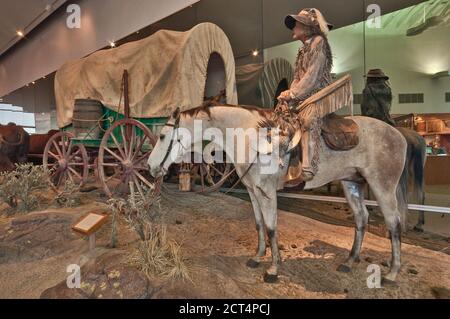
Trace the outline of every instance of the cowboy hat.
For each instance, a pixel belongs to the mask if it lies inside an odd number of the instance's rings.
[[[298,15],[288,15],[285,19],[285,23],[286,27],[292,30],[295,26],[297,21],[305,25],[311,26],[315,26],[319,27],[322,32],[326,34],[328,31],[332,30],[334,26],[325,20],[322,14],[319,10],[314,8],[304,9],[300,11]]]
[[[380,69],[372,69],[370,70],[369,70],[366,77],[369,78],[381,78],[387,80],[389,80],[389,77]]]

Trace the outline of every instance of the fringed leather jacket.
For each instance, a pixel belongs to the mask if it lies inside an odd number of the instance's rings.
[[[294,80],[291,85],[289,106],[292,108],[297,106],[311,96],[332,83],[332,78],[331,73],[333,62],[331,50],[330,46],[326,37],[322,35],[315,35],[306,42],[303,47],[299,50],[296,62]]]

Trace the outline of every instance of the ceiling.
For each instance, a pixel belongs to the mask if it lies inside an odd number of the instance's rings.
[[[0,8],[0,55],[5,52],[21,39],[16,33],[19,30],[24,32],[25,36],[46,18],[63,4],[67,0],[15,0],[13,1],[1,1]]]
[[[252,50],[271,47],[292,41],[291,33],[286,28],[283,22],[286,15],[292,13],[296,13],[301,9],[307,7],[315,7],[321,10],[327,19],[338,28],[350,25],[364,20],[370,13],[366,12],[366,7],[370,0],[339,0],[343,5],[336,5],[336,0],[226,0],[202,0],[195,4],[141,30],[123,39],[116,41],[117,45],[145,37],[161,29],[167,29],[184,31],[201,22],[213,22],[220,26],[229,37],[238,65],[259,62],[263,59],[262,54],[256,58],[251,55]],[[27,34],[54,12],[53,16],[59,19],[66,14],[61,6],[67,0],[19,0],[9,1],[1,0],[0,5],[0,59],[5,56],[6,50],[12,57],[16,54],[14,44],[21,39],[14,34],[19,29],[24,29]],[[423,0],[376,0],[382,11],[382,15],[423,2]],[[28,38],[38,37],[40,32],[45,32],[45,22],[30,34]],[[28,80],[39,82],[38,77]],[[26,45],[26,38],[19,43]],[[50,4],[51,8],[47,12],[45,8]],[[71,0],[71,3],[76,3],[80,0]],[[138,2],[147,0],[127,0]],[[74,47],[79,44],[73,42]],[[51,55],[44,58],[51,59]],[[62,8],[55,13],[58,7]],[[101,1],[99,0],[85,0],[89,1]],[[49,74],[55,70],[49,70]]]
[[[255,62],[255,58],[251,56],[252,50],[272,47],[292,41],[291,33],[285,28],[284,19],[287,14],[297,13],[301,8],[315,7],[321,10],[325,17],[338,28],[350,25],[362,21],[371,14],[365,11],[370,0],[340,0],[344,5],[337,6],[335,0],[244,0],[201,0],[200,2],[152,25],[142,30],[137,34],[133,34],[117,42],[122,43],[143,38],[161,29],[184,31],[201,22],[213,22],[222,28],[229,38],[238,64],[245,64]],[[423,0],[378,0],[377,4],[381,6],[382,15],[424,2]]]

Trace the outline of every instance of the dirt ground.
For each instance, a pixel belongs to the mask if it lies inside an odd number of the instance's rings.
[[[336,268],[347,256],[352,243],[354,230],[350,224],[341,225],[321,221],[295,213],[279,210],[279,238],[283,262],[278,283],[272,284],[264,283],[262,279],[265,268],[269,266],[270,252],[259,268],[251,269],[246,266],[247,259],[256,251],[257,237],[251,206],[248,201],[218,193],[206,196],[172,191],[165,198],[166,219],[169,237],[183,243],[183,253],[188,260],[192,281],[149,279],[127,262],[138,242],[137,236],[123,220],[119,224],[118,248],[108,248],[111,226],[108,222],[97,234],[97,248],[94,254],[89,254],[87,241],[69,229],[77,219],[89,212],[106,212],[105,198],[97,191],[85,194],[82,205],[76,208],[64,209],[51,208],[46,210],[12,217],[0,216],[0,298],[450,298],[450,255],[444,251],[437,251],[410,244],[402,244],[402,269],[398,279],[398,286],[378,289],[368,289],[366,282],[368,276],[367,267],[371,264],[379,265],[383,273],[387,273],[390,256],[390,241],[383,237],[368,232],[363,245],[361,263],[348,274],[337,272]],[[67,268],[71,264],[81,265],[82,289],[68,289],[66,284]],[[314,203],[314,211],[332,211],[350,223],[345,206],[338,209],[324,203]]]

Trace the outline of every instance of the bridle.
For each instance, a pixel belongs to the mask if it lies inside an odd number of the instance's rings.
[[[176,119],[175,118],[175,123],[168,123],[164,126],[172,127],[173,129],[171,138],[170,143],[168,147],[167,151],[164,157],[159,166],[161,168],[163,168],[164,165],[169,156],[170,153],[172,149],[175,138],[175,134],[179,135],[178,134],[178,131],[180,119],[180,115],[179,113]]]

